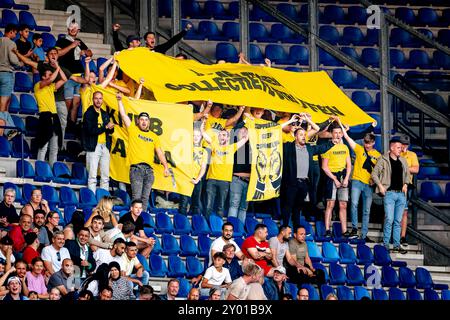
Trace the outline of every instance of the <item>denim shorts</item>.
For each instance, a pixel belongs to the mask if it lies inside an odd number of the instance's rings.
[[[64,85],[64,97],[66,100],[70,100],[74,98],[74,96],[80,97],[80,93],[79,92],[81,86],[82,85],[70,79]]]
[[[342,187],[338,189],[337,189],[335,184],[333,180],[327,176],[326,175],[326,179],[325,196],[326,200],[348,201],[349,197],[349,189],[348,187],[344,188]],[[346,174],[346,170],[345,169],[342,171],[334,173],[338,180],[342,183],[344,179]]]
[[[14,74],[11,72],[0,72],[0,96],[11,96],[12,92],[13,92],[14,82]]]

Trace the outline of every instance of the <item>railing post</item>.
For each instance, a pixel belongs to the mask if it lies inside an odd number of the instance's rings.
[[[143,36],[149,29],[148,19],[148,15],[149,9],[147,0],[139,0],[139,4],[138,25],[138,32],[140,36]]]
[[[104,36],[103,43],[106,44],[110,44],[112,33],[112,24],[113,12],[112,5],[110,0],[104,0]]]
[[[173,0],[172,22],[172,36],[176,35],[177,34],[181,31],[181,9],[180,0]],[[171,51],[173,56],[177,54],[178,52],[178,44],[176,44],[172,47]]]
[[[249,6],[247,0],[240,0],[240,8],[239,12],[240,24],[240,52],[242,52],[246,58],[250,61],[250,57],[248,56],[249,52]]]
[[[382,127],[382,148],[385,153],[388,149],[391,131],[391,112],[389,102],[388,88],[389,82],[389,26],[385,18],[385,13],[381,11],[380,16],[380,31],[379,44],[381,52],[380,57],[380,96]]]
[[[156,29],[157,31],[158,19],[158,1],[156,0],[150,0],[149,3],[149,27],[150,31],[155,32],[155,37],[157,36]]]
[[[318,48],[316,44],[316,38],[318,34],[318,14],[319,10],[318,5],[318,0],[308,0],[308,9],[309,15],[308,19],[309,23],[309,35],[308,39],[309,43],[309,69],[311,72],[318,71],[319,62],[318,55]]]

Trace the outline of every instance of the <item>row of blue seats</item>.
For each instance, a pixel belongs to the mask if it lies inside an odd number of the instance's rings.
[[[29,10],[29,6],[27,5],[14,3],[16,2],[13,0],[0,0],[0,8],[14,9],[17,10]]]
[[[426,201],[430,201],[434,203],[450,203],[450,182],[446,184],[445,188],[445,192],[443,192],[439,184],[435,182],[431,181],[426,181],[421,183],[420,192],[419,196],[422,200]],[[434,167],[429,167],[432,168]]]
[[[19,17],[17,17],[16,13],[9,9],[3,9],[1,18],[0,27],[5,27],[9,24],[20,25],[27,25],[30,30],[49,32],[52,30],[49,26],[41,26],[37,25],[34,17],[31,12],[25,11],[24,10],[19,12]]]

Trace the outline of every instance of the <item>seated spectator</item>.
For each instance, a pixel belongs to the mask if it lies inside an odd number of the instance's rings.
[[[293,300],[293,298],[291,294],[285,294],[283,295],[281,300]]]
[[[139,288],[139,295],[137,300],[159,300],[159,296],[155,294],[154,295],[154,290],[152,286],[148,285],[144,285],[140,287]]]
[[[38,239],[40,244],[39,251],[41,251],[43,247],[50,245],[50,239],[49,239],[47,230],[45,227],[45,211],[41,209],[36,209],[34,212],[33,226],[32,227],[33,231],[38,235]]]
[[[22,283],[21,281],[18,277],[14,276],[8,279],[7,283],[7,287],[9,291],[9,293],[7,293],[3,299],[3,301],[24,300],[28,300],[28,298],[22,294]]]
[[[102,197],[95,208],[92,211],[92,213],[87,222],[85,223],[85,227],[91,227],[93,222],[94,217],[101,216],[103,219],[104,224],[103,229],[105,232],[112,229],[118,225],[116,218],[113,211],[113,202],[112,197]]]
[[[49,300],[60,300],[61,298],[61,294],[60,290],[56,287],[55,287],[51,289],[49,293]]]
[[[92,292],[88,290],[82,290],[81,292],[80,290],[78,297],[78,301],[90,301],[94,300],[94,296]]]
[[[287,252],[289,248],[288,243],[289,242],[292,229],[288,226],[280,226],[278,235],[269,239],[269,244],[272,251],[273,256],[272,261],[272,265],[276,267],[283,266],[283,261]]]
[[[90,227],[88,227],[88,228],[90,232],[89,244],[91,248],[94,252],[99,248],[104,249],[109,249],[112,247],[112,243],[108,241],[107,243],[106,234],[104,230],[103,231],[104,225],[104,220],[102,216],[97,215],[92,219],[92,223]]]
[[[135,300],[135,296],[133,293],[133,286],[126,278],[121,276],[121,270],[120,265],[117,261],[113,261],[109,264],[110,270],[110,274],[109,281],[110,285],[113,290],[113,295],[112,300]]]
[[[25,235],[25,242],[27,246],[26,247],[23,252],[23,259],[28,266],[31,267],[32,263],[32,261],[36,258],[40,257],[40,253],[38,251],[40,244],[37,234],[34,232],[30,232]]]
[[[31,271],[26,272],[26,277],[28,288],[31,294],[32,291],[36,293],[39,299],[48,299],[49,296],[45,281],[43,274],[44,269],[44,265],[43,260],[39,257],[37,257],[32,260],[31,265]]]
[[[297,300],[309,300],[309,291],[307,289],[303,288],[299,290],[298,291],[297,296]]]
[[[228,269],[231,277],[232,282],[233,281],[243,275],[242,267],[239,263],[239,259],[235,256],[235,252],[236,248],[234,244],[230,243],[228,243],[223,246],[223,252],[225,256],[225,259],[224,268]]]
[[[8,271],[15,262],[15,258],[12,251],[13,241],[9,236],[4,236],[4,237],[0,239],[0,261],[4,262],[5,268],[4,272]]]
[[[72,260],[69,258],[63,260],[61,269],[53,274],[50,278],[47,285],[49,293],[51,289],[55,287],[59,289],[63,298],[70,299],[75,291],[79,289],[79,285],[77,286],[74,275],[74,268]]]
[[[147,259],[149,258],[150,254],[153,249],[155,243],[155,239],[147,237],[144,231],[144,221],[141,215],[143,208],[143,203],[140,199],[132,201],[130,211],[124,215],[119,219],[119,224],[122,224],[128,221],[132,222],[135,226],[134,232],[138,234],[133,236],[132,241],[136,243],[140,253]]]
[[[57,211],[49,211],[46,217],[46,221],[45,228],[47,232],[49,240],[50,239],[52,239],[55,232],[60,231],[61,231],[61,229],[59,225],[60,217]]]
[[[4,191],[4,195],[3,200],[0,204],[0,232],[5,230],[5,232],[9,231],[8,227],[12,224],[18,224],[19,220],[19,216],[16,211],[14,204],[16,194],[15,189],[9,188]],[[0,237],[5,235],[0,234]]]
[[[56,231],[53,235],[52,244],[46,247],[42,250],[41,257],[43,260],[46,271],[46,275],[50,276],[57,272],[61,269],[62,261],[66,259],[70,259],[70,254],[68,250],[64,246],[65,243],[63,231]]]
[[[39,300],[38,293],[34,291],[30,291],[28,297],[29,300]]]
[[[222,300],[221,297],[222,296],[220,288],[216,287],[213,287],[209,289],[208,298],[208,300]]]
[[[89,235],[89,229],[84,227],[78,232],[76,240],[69,240],[65,241],[65,246],[69,252],[75,268],[79,268],[79,270],[76,270],[75,274],[79,274],[80,278],[83,280],[89,275],[96,269],[96,263],[92,251],[88,245]]]
[[[46,60],[46,55],[44,49],[42,48],[43,42],[42,34],[36,33],[34,33],[32,38],[33,44],[33,49],[32,60],[36,61],[37,62]],[[35,74],[38,71],[35,69],[33,70],[36,70]]]
[[[34,231],[31,229],[32,221],[32,217],[28,215],[22,215],[19,220],[19,225],[12,226],[11,230],[9,233],[9,237],[12,239],[13,243],[13,250],[15,254],[22,253],[26,246],[25,237],[26,234]]]
[[[113,293],[113,289],[109,286],[102,289],[99,295],[99,300],[112,300]]]
[[[248,285],[254,282],[258,282],[260,277],[261,271],[262,269],[257,264],[251,263],[247,263],[243,268],[244,275],[241,277],[233,281],[227,292],[226,300],[246,300],[249,293],[249,289]]]
[[[338,298],[335,294],[331,293],[329,294],[328,294],[325,300],[338,300]]]
[[[264,275],[263,270],[260,270],[258,277],[258,281],[253,282],[249,284],[248,283],[249,292],[246,300],[267,300],[267,298],[265,295],[264,290],[262,286],[264,282]]]
[[[130,282],[139,286],[147,285],[149,280],[149,274],[144,268],[142,264],[141,264],[136,256],[138,252],[136,243],[132,242],[127,242],[126,247],[125,254],[122,255],[122,265],[123,267],[122,274],[127,277]]]
[[[218,288],[223,296],[224,296],[227,288],[231,285],[232,281],[229,270],[223,267],[226,260],[225,256],[223,252],[216,252],[213,257],[213,265],[206,269],[201,285],[201,295],[208,296],[208,289],[214,288]]]
[[[110,267],[108,263],[101,263],[98,267],[94,274],[91,275],[86,278],[81,285],[81,290],[87,290],[93,293],[94,296],[98,296],[102,288],[109,286],[109,279]]]
[[[126,242],[134,240],[136,236],[134,234],[135,226],[131,221],[127,221],[122,224],[118,224],[118,226],[106,232],[106,236],[105,241],[108,242],[113,242],[117,239],[120,238],[126,241]]]
[[[170,279],[167,285],[167,290],[166,294],[160,296],[160,299],[163,300],[175,300],[178,294],[179,290],[179,280],[177,279],[171,278],[173,279]]]
[[[233,235],[234,229],[233,224],[229,222],[225,222],[222,226],[222,236],[217,238],[212,242],[211,247],[209,253],[209,265],[212,265],[213,261],[213,256],[218,252],[222,252],[225,245],[228,244],[233,244],[235,248],[235,253],[236,257],[240,259],[244,259],[245,257],[241,250],[237,244],[233,239]]]
[[[187,299],[188,300],[199,300],[200,296],[200,293],[198,288],[193,288],[195,287],[191,288],[188,294]]]
[[[123,253],[125,252],[126,244],[125,240],[121,238],[117,238],[113,243],[113,247],[109,250],[100,248],[95,251],[93,255],[96,262],[97,267],[98,266],[104,263],[108,264],[113,261],[115,261],[121,264],[123,260],[122,257]]]
[[[287,260],[287,275],[291,282],[296,283],[299,288],[300,288],[302,284],[309,283],[315,284],[319,286],[325,283],[325,275],[322,269],[317,270],[312,266],[312,262],[309,256],[307,245],[305,241],[306,235],[305,227],[301,226],[297,228],[293,238],[289,242],[289,247],[290,259]]]
[[[42,198],[42,193],[40,189],[34,189],[31,193],[30,201],[26,204],[23,207],[20,213],[20,215],[27,214],[32,217],[34,218],[34,214],[38,208],[42,210],[47,214],[51,211],[50,210],[48,203],[45,199]],[[51,237],[48,238],[51,239]]]
[[[14,263],[15,272],[16,276],[21,280],[22,284],[21,289],[22,287],[22,293],[24,296],[28,296],[29,292],[28,285],[27,287],[26,275],[28,266],[27,265],[23,260],[16,260],[15,265]]]
[[[261,267],[264,271],[265,276],[272,277],[273,275],[273,267],[268,264],[272,261],[273,255],[271,250],[269,244],[266,239],[268,234],[267,226],[263,224],[256,224],[254,235],[249,237],[243,242],[242,247],[242,251],[246,257],[254,260],[257,265]]]
[[[268,300],[283,300],[284,294],[288,293],[288,289],[286,285],[286,269],[281,265],[273,269],[274,273],[273,278],[266,278],[263,285],[264,293]]]

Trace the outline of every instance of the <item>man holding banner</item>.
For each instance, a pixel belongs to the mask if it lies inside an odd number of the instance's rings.
[[[124,124],[128,131],[128,158],[130,165],[130,180],[133,200],[137,199],[141,199],[143,203],[143,209],[147,210],[148,201],[154,180],[154,175],[152,166],[155,152],[164,168],[164,177],[169,176],[169,168],[164,154],[160,146],[159,137],[150,130],[150,115],[146,112],[141,112],[138,117],[137,122],[132,121],[126,113],[122,101],[122,94],[118,93],[116,96],[118,103],[119,113]]]

